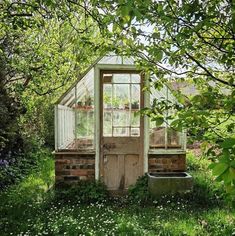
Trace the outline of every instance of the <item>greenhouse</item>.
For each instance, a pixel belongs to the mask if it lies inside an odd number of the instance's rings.
[[[185,132],[178,132],[169,128],[169,122],[165,122],[161,127],[156,127],[155,122],[151,122],[148,117],[141,116],[139,112],[142,108],[151,106],[154,99],[176,101],[169,88],[165,86],[159,91],[155,90],[149,91],[143,89],[148,80],[147,76],[141,71],[137,70],[133,58],[111,54],[98,60],[92,65],[87,70],[65,94],[63,94],[55,106],[55,146],[56,168],[56,184],[67,182],[71,183],[81,180],[92,179],[94,178],[103,180],[109,190],[123,190],[134,184],[137,178],[148,172],[177,172],[185,170],[185,156],[186,136]]]

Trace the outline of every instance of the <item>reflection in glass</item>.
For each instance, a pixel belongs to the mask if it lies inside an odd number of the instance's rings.
[[[131,128],[131,136],[140,136],[140,129],[138,128]]]
[[[129,126],[129,112],[125,110],[114,110],[113,113],[113,124],[114,128],[116,126]]]
[[[103,132],[104,136],[112,136],[112,112],[108,111],[104,111],[103,118]]]
[[[113,74],[113,81],[111,82],[116,83],[130,83],[130,74]]]
[[[150,140],[149,138],[150,147],[156,148],[160,148],[160,147],[164,148],[165,146],[165,127],[155,127],[150,130]]]
[[[129,128],[123,127],[119,127],[121,128],[113,128],[113,136],[116,137],[129,136]]]
[[[141,82],[140,75],[138,74],[131,74],[131,82],[134,83],[140,83]]]
[[[134,127],[139,127],[140,125],[140,114],[132,111],[131,116],[131,126]]]
[[[135,113],[140,109],[140,96],[141,90],[139,82],[140,82],[140,76],[137,74],[112,74],[107,74],[106,78],[102,77],[105,82],[103,85],[103,136],[113,136],[117,137],[128,136],[140,136],[140,115]],[[107,82],[107,81],[112,79],[112,82]]]
[[[112,85],[110,84],[104,84],[103,87],[103,105],[104,109],[111,109],[112,107]]]
[[[113,84],[113,101],[112,99],[113,104],[113,108],[116,109],[129,109],[130,99],[129,85],[127,84]]]
[[[167,133],[167,147],[171,148],[175,148],[180,147],[180,137],[179,132],[176,131],[172,129],[168,128]]]
[[[138,84],[132,84],[131,87],[131,106],[132,110],[138,110],[140,107],[140,85]]]

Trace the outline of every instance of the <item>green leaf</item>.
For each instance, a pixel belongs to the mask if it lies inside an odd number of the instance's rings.
[[[160,33],[158,32],[154,32],[152,35],[153,38],[160,38]]]
[[[229,167],[230,166],[226,163],[220,163],[216,164],[212,171],[213,173],[213,175],[218,176],[222,175]]]
[[[235,138],[228,138],[224,140],[220,146],[223,148],[232,148],[235,144]]]
[[[230,162],[229,156],[225,155],[222,155],[219,159],[220,163],[225,163],[229,164]]]
[[[210,169],[214,169],[217,164],[218,163],[212,163],[207,167]]]
[[[156,126],[159,126],[163,124],[164,120],[162,117],[158,117],[154,119]]]
[[[163,56],[163,52],[161,50],[157,50],[155,54],[155,58],[157,61],[161,61]]]
[[[222,180],[223,180],[226,185],[231,183],[232,177],[231,179],[230,173],[228,168],[227,170],[223,172],[224,173],[220,175],[222,176],[220,176]]]
[[[235,170],[235,160],[234,160],[230,162],[230,166],[234,168]]]
[[[235,168],[231,168],[230,166],[229,171],[229,172],[231,179],[231,180],[235,180]]]
[[[183,126],[182,125],[182,121],[179,119],[177,119],[171,122],[171,127],[172,127],[177,130],[180,131],[182,131]]]

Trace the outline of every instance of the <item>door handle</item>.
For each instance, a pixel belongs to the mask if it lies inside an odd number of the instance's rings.
[[[115,143],[105,143],[107,144],[103,144],[103,148],[108,150],[109,152],[110,150],[111,149],[116,147]]]

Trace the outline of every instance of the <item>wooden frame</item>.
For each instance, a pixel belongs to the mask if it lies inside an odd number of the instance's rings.
[[[100,153],[101,147],[100,149],[101,131],[100,112],[101,108],[100,105],[100,101],[102,101],[101,96],[100,90],[101,86],[101,71],[116,72],[122,73],[124,72],[128,73],[133,72],[140,72],[140,71],[136,69],[135,65],[120,65],[108,64],[110,65],[104,64],[96,64],[94,67],[95,78],[94,85],[94,98],[95,104],[94,102],[95,108],[95,143],[96,151],[95,149],[96,154],[95,159],[95,177],[97,180],[100,179],[100,157],[101,157]],[[145,142],[147,141],[143,141],[143,148],[142,146],[144,160],[143,161],[143,168],[144,166],[143,174],[148,171],[147,170],[148,166],[148,158],[147,149],[145,145],[148,144]],[[145,102],[145,97],[147,94],[145,91],[144,94],[142,93],[143,98],[140,100],[144,103],[140,105],[142,106],[142,107],[146,105]],[[142,124],[141,124],[144,128],[147,123],[147,118],[144,118]],[[142,129],[144,139],[145,140],[145,136],[144,135],[145,130]]]
[[[59,137],[58,128],[58,105],[67,94],[75,87],[76,91],[76,86],[80,79],[85,75],[94,67],[94,117],[95,121],[94,134],[94,148],[93,152],[95,152],[95,178],[99,180],[100,174],[100,154],[101,126],[100,115],[101,103],[100,105],[101,97],[101,92],[100,90],[101,86],[100,79],[100,75],[101,71],[115,72],[122,73],[140,72],[135,65],[131,64],[99,64],[100,58],[94,62],[86,71],[70,88],[66,93],[62,95],[55,106],[55,151],[63,151],[58,149],[58,135]],[[185,153],[186,147],[186,131],[183,131],[181,136],[182,140],[182,144],[181,149],[149,149],[149,118],[145,116],[141,122],[141,126],[144,127],[140,129],[142,133],[141,134],[143,138],[143,148],[142,146],[143,154],[143,173],[148,172],[148,154],[172,154]],[[146,89],[142,94],[143,97],[141,107],[149,107],[150,103],[150,94]],[[148,86],[150,82],[148,81],[149,75],[145,73],[145,85]],[[81,150],[64,150],[69,152],[72,151],[75,153]],[[89,152],[92,150],[84,150],[84,152]],[[74,92],[77,94],[77,91]]]
[[[105,83],[101,82],[101,80],[103,78],[103,74],[107,73],[114,74],[127,74],[136,73],[140,74],[140,85],[140,109],[144,107],[144,99],[143,86],[143,82],[144,78],[142,73],[141,75],[141,71],[133,69],[125,70],[106,69],[102,69],[100,70],[99,71],[99,91],[98,89],[100,95],[99,96],[99,127],[100,125],[99,132],[99,144],[100,148],[99,153],[99,164],[97,163],[99,166],[99,170],[97,174],[101,179],[104,175],[104,169],[103,154],[104,156],[103,149],[103,138],[103,84]],[[140,162],[141,162],[140,166],[142,174],[145,172],[143,168],[145,162],[144,159],[144,118],[140,116],[140,127],[139,125],[140,133],[139,138],[141,145],[140,150]],[[134,137],[129,136],[129,138],[133,139]],[[129,85],[132,83],[124,83]],[[126,138],[124,137],[116,137],[119,138]]]

